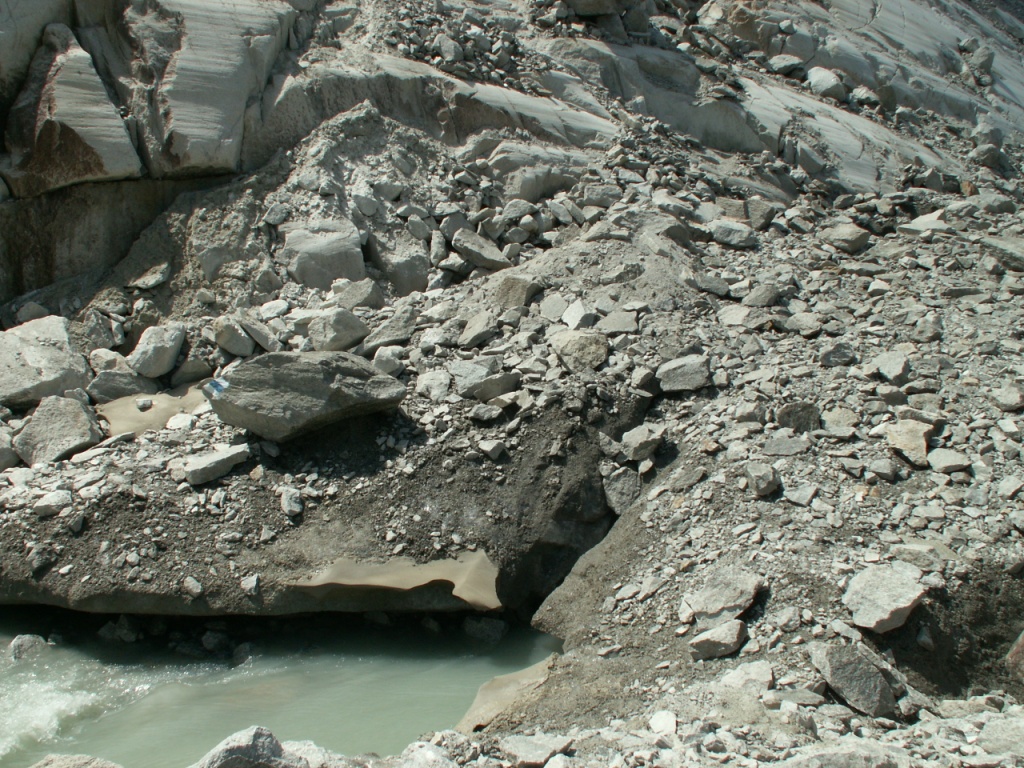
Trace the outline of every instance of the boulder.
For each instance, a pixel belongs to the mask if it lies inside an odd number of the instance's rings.
[[[846,88],[838,76],[832,70],[821,67],[812,67],[807,73],[807,84],[811,91],[816,95],[841,101],[845,99],[847,94]]]
[[[59,461],[98,443],[105,437],[92,410],[79,400],[61,397],[47,397],[42,400],[33,414],[29,423],[13,440],[14,449],[27,465]]]
[[[695,592],[686,594],[681,605],[680,612],[705,627],[713,627],[739,617],[750,607],[759,591],[763,588],[764,584],[760,576],[741,568],[717,569],[707,580],[703,588]]]
[[[718,658],[728,655],[740,649],[748,638],[747,626],[742,620],[734,619],[699,634],[689,641],[689,651],[694,661]]]
[[[12,169],[2,173],[11,191],[17,197],[32,196],[78,183],[136,178],[142,174],[143,167],[130,139],[125,123],[112,103],[88,53],[79,45],[71,29],[62,24],[50,24],[44,31],[41,45],[32,62],[26,84],[9,113],[6,137],[12,156]]]
[[[347,309],[339,308],[334,310],[330,310],[315,318],[309,325],[308,336],[315,350],[324,352],[343,351],[355,346],[369,335],[370,330],[364,322]]]
[[[226,738],[190,768],[266,768],[309,768],[309,764],[305,759],[286,751],[284,747],[268,729],[256,725]]]
[[[853,708],[873,717],[885,717],[893,714],[896,709],[896,701],[893,692],[882,673],[872,662],[868,656],[855,647],[816,642],[809,645],[808,650],[811,661],[831,688]]]
[[[1024,757],[1024,721],[1019,717],[1011,717],[1005,716],[988,721],[981,730],[977,743],[988,753],[994,755],[1010,755],[1019,758]]]
[[[554,334],[550,339],[552,347],[564,365],[573,372],[581,372],[589,370],[594,370],[604,364],[608,356],[608,341],[604,334],[595,331],[567,330]]]
[[[503,256],[501,252],[493,242],[473,231],[468,229],[459,229],[452,238],[452,247],[465,261],[475,266],[495,271],[507,268],[512,266],[511,262]]]
[[[718,243],[732,248],[743,249],[754,247],[757,243],[757,236],[754,230],[746,224],[726,219],[712,221],[709,226],[713,239]]]
[[[712,385],[709,363],[709,359],[706,355],[693,354],[667,362],[660,366],[656,373],[656,378],[662,391],[666,393],[683,392],[692,392]]]
[[[92,377],[86,359],[74,349],[69,333],[70,324],[65,318],[50,316],[26,323],[0,334],[0,405],[20,409],[31,407],[47,396],[61,395],[66,391],[87,386]]]
[[[854,624],[875,632],[884,633],[903,626],[912,611],[920,602],[927,590],[919,581],[923,573],[918,567],[897,561],[890,565],[872,566],[857,574],[850,582],[841,600],[852,611]]]
[[[141,376],[133,371],[111,370],[102,370],[87,386],[86,391],[94,403],[103,404],[125,397],[137,395],[153,395],[160,391],[160,385],[151,379]]]
[[[232,355],[239,357],[249,357],[255,350],[255,341],[246,331],[235,316],[226,315],[218,318],[214,321],[213,326],[215,341],[220,348]]]
[[[852,254],[862,250],[868,243],[870,239],[870,232],[852,223],[846,223],[822,230],[820,235],[823,240],[845,253]]]
[[[365,267],[359,233],[354,224],[346,219],[313,222],[286,231],[284,246],[281,251],[281,256],[288,260],[288,273],[295,280],[305,286],[325,291],[330,290],[334,282],[341,279],[360,281],[366,277]]]
[[[296,37],[297,2],[234,2],[228,5],[190,0],[162,1],[160,12],[124,11],[104,3],[78,5],[74,11],[76,25],[88,31],[90,51],[135,119],[140,147],[153,177],[214,175],[234,172],[239,169],[244,143],[252,129],[251,105],[260,102],[278,56]]]
[[[284,441],[351,417],[393,408],[405,397],[405,386],[394,378],[382,373],[363,358],[343,352],[281,352],[267,354],[241,363],[224,376],[224,390],[211,396],[211,404],[215,413],[226,423],[249,430],[269,440]]]
[[[173,370],[186,335],[185,325],[181,323],[169,323],[162,326],[157,326],[146,329],[141,336],[133,351],[126,359],[129,365],[140,375],[149,378],[156,378],[164,375]]]

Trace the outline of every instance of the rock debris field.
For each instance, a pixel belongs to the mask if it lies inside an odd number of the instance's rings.
[[[990,768],[1024,765],[1024,199],[1020,178],[1024,116],[1024,16],[1017,2],[891,1],[496,0],[492,3],[271,0],[0,4],[0,321],[0,603],[49,605],[108,614],[110,643],[145,640],[147,616],[281,615],[323,610],[397,614],[484,611],[466,630],[492,637],[523,620],[564,640],[564,650],[508,685],[499,706],[474,707],[456,730],[426,735],[397,757],[345,757],[256,728],[230,736],[196,766],[355,767],[784,766]],[[19,637],[4,664],[46,651],[46,644]],[[39,766],[96,766],[85,758],[53,757]]]

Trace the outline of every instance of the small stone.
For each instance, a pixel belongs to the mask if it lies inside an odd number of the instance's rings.
[[[260,579],[258,574],[254,574],[249,576],[243,577],[240,581],[240,588],[242,589],[243,593],[250,597],[255,597],[259,594],[260,588]]]
[[[678,721],[675,713],[667,710],[660,710],[652,715],[648,721],[648,726],[651,732],[660,735],[673,735],[677,733]]]
[[[820,411],[818,407],[812,403],[800,401],[785,405],[776,412],[776,422],[782,427],[788,428],[798,433],[813,432],[821,427]]]
[[[186,481],[193,485],[201,485],[220,478],[227,474],[236,466],[248,460],[250,454],[248,445],[239,445],[228,448],[214,451],[194,456],[185,464],[184,471]]]
[[[168,373],[174,368],[186,334],[185,326],[180,323],[170,323],[166,325],[148,328],[142,334],[134,350],[126,359],[129,365],[140,375],[147,378],[157,378]]]
[[[33,506],[33,511],[39,519],[44,519],[55,516],[64,510],[72,507],[73,503],[72,492],[65,490],[58,490],[46,494],[37,501]]]
[[[928,466],[928,440],[935,428],[928,424],[911,420],[904,420],[891,425],[887,429],[887,438],[892,450],[915,467],[923,468]]]
[[[903,387],[910,379],[910,365],[907,356],[901,352],[886,352],[875,358],[871,363],[871,367],[877,370],[879,374],[884,380],[897,387]]]
[[[301,492],[298,488],[290,487],[285,487],[281,489],[280,498],[280,505],[282,512],[291,518],[297,517],[303,513],[304,509],[304,501]]]
[[[621,467],[604,479],[602,483],[608,505],[616,515],[622,516],[641,494],[642,486],[639,473],[628,467]]]
[[[641,461],[652,456],[662,442],[665,431],[665,426],[654,426],[647,424],[643,424],[638,427],[624,433],[621,440],[622,450],[628,460],[635,461]]]
[[[501,456],[507,453],[507,447],[503,441],[494,439],[481,440],[478,444],[479,449],[489,458],[494,461],[498,460]]]
[[[744,470],[751,489],[756,496],[763,497],[773,494],[780,488],[781,482],[777,472],[772,466],[759,462],[748,462]]]
[[[929,452],[927,456],[927,462],[933,471],[945,474],[962,471],[970,468],[972,464],[971,460],[963,453],[950,449],[940,448]]]
[[[452,238],[452,245],[455,251],[466,261],[478,267],[495,271],[507,268],[512,266],[511,262],[505,258],[495,244],[470,229],[459,229]]]
[[[851,345],[844,343],[839,343],[821,352],[820,362],[823,367],[842,367],[855,365],[858,359],[856,353]]]
[[[1012,413],[1024,410],[1024,392],[1016,385],[1010,384],[995,390],[991,393],[991,398],[994,404],[1003,412]]]
[[[182,591],[191,598],[195,599],[201,596],[204,590],[202,584],[195,578],[191,576],[183,578],[181,586]]]
[[[566,753],[572,747],[572,739],[565,736],[546,735],[541,733],[533,736],[511,736],[500,740],[501,750],[511,757],[514,768],[538,768],[547,764],[556,755]],[[441,764],[424,762],[416,764],[429,765]]]

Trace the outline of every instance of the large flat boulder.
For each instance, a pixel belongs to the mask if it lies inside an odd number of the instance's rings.
[[[46,396],[60,395],[69,390],[86,387],[92,378],[91,371],[85,358],[73,348],[69,334],[69,322],[64,318],[50,316],[28,322],[0,334],[0,405],[18,409],[30,408]]]
[[[396,407],[405,396],[405,386],[394,378],[384,374],[364,359],[345,352],[283,352],[268,354],[243,363],[224,376],[225,390],[211,397],[212,408],[225,423],[250,430],[267,439],[284,441],[345,419]]]
[[[26,197],[82,182],[115,180],[140,177],[143,169],[124,122],[111,102],[88,53],[79,45],[71,29],[61,23],[46,26],[41,46],[33,59],[26,84],[11,109],[6,136],[8,146],[12,153],[13,168],[2,175],[14,196]]]

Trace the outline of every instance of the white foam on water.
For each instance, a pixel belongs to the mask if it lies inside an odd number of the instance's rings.
[[[282,740],[312,740],[329,749],[351,755],[369,752],[394,753],[425,732],[454,726],[471,703],[479,686],[492,677],[530,665],[555,649],[553,639],[518,631],[493,650],[450,646],[440,639],[352,634],[345,637],[294,638],[266,645],[255,657],[242,666],[178,660],[164,653],[140,662],[140,648],[125,648],[126,663],[102,661],[84,650],[55,645],[19,662],[0,661],[0,768],[25,768],[50,753],[95,755],[130,768],[182,768],[195,762],[227,735],[255,724],[267,726]],[[0,632],[0,650],[11,639]]]

